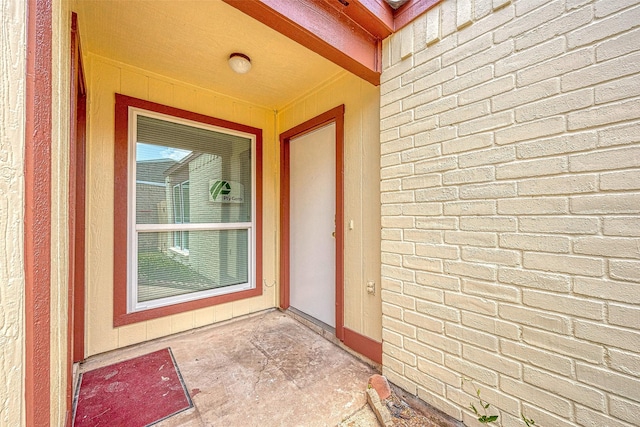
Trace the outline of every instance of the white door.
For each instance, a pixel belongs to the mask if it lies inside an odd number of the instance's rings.
[[[303,136],[290,140],[290,306],[335,328],[335,214],[336,210],[335,151],[335,124],[330,124]]]

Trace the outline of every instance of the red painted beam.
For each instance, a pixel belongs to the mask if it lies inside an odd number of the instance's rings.
[[[381,41],[392,34],[394,29],[394,10],[383,0],[344,0],[344,3],[338,0],[323,0],[328,4],[347,16],[352,21],[363,28],[366,31]]]
[[[293,1],[271,0],[222,0],[232,6],[324,57],[345,69],[375,85],[379,85],[381,71],[382,40],[410,23],[424,12],[438,4],[441,0],[410,0],[397,10],[393,10],[384,0],[297,0]]]
[[[394,12],[394,31],[397,31],[410,23],[416,18],[442,1],[443,0],[410,0]]]
[[[223,0],[227,3],[340,66],[375,85],[379,85],[381,68],[381,41],[346,15],[324,1],[314,0],[300,0],[284,2],[280,0]]]

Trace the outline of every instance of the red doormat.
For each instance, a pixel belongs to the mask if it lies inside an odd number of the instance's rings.
[[[192,407],[192,403],[170,349],[166,348],[149,354],[81,374],[74,407],[74,427],[90,426],[116,426],[139,427],[151,425]]]

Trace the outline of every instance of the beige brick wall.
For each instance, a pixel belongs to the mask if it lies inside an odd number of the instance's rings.
[[[542,426],[631,426],[640,423],[640,0],[445,0],[384,42],[381,99],[382,276],[384,373],[390,380],[439,409],[471,426],[479,425],[468,408],[476,392],[463,378],[472,378],[504,426],[524,425],[519,418],[522,412]]]

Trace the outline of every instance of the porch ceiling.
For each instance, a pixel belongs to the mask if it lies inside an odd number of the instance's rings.
[[[74,10],[78,13],[84,53],[92,53],[236,98],[273,109],[279,109],[306,92],[339,73],[342,68],[220,0],[193,1],[189,0],[160,1],[94,0],[76,0]],[[251,57],[253,66],[250,72],[243,75],[236,74],[228,67],[227,58],[233,52],[241,52]]]

